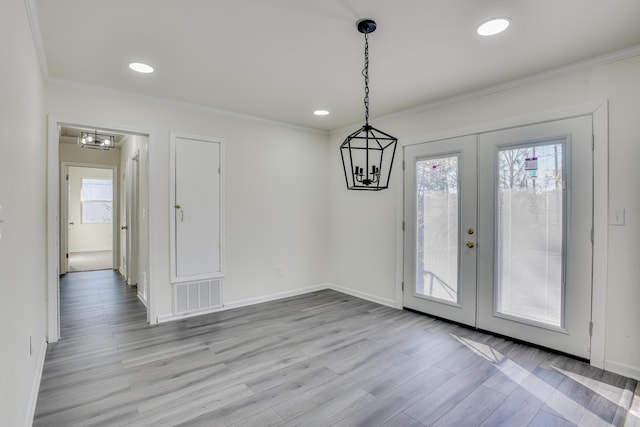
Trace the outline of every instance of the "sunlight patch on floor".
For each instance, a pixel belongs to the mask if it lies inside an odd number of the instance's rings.
[[[535,397],[559,416],[572,423],[591,422],[600,423],[605,422],[598,414],[594,413],[580,403],[575,401],[528,370],[489,346],[472,340],[451,334],[451,336],[477,355],[494,364],[501,373]],[[631,402],[632,391],[624,389],[557,367],[549,367],[605,399],[617,408],[627,409]],[[638,417],[636,412],[633,417]]]

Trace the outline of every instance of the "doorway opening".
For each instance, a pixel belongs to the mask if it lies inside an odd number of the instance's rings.
[[[121,277],[120,282],[134,292],[147,313],[147,322],[151,319],[150,309],[148,235],[148,133],[96,124],[64,122],[50,118],[49,129],[49,215],[49,235],[48,342],[56,342],[60,337],[60,276],[68,274],[73,275],[96,270],[111,270]],[[79,142],[81,133],[86,132],[110,135],[114,144],[108,149],[82,146]]]
[[[64,175],[61,188],[61,199],[62,207],[61,212],[66,213],[60,226],[64,228],[66,217],[66,229],[61,229],[62,234],[66,234],[62,240],[67,246],[61,251],[62,267],[61,273],[110,269],[114,269],[114,248],[116,241],[113,233],[117,218],[114,214],[114,210],[117,206],[115,179],[117,172],[117,166],[106,167],[82,166],[73,165],[63,162],[62,171]]]

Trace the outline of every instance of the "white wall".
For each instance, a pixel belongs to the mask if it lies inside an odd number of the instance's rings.
[[[148,130],[149,137],[149,227],[151,306],[152,320],[172,313],[169,260],[169,133],[173,131],[223,138],[226,144],[226,276],[224,280],[224,303],[229,304],[292,291],[326,282],[329,225],[327,176],[328,150],[326,134],[291,127],[158,100],[80,86],[50,83],[46,88],[46,112],[57,117],[73,118],[74,123],[106,123],[112,128]],[[283,267],[284,276],[276,279],[276,267]],[[97,93],[101,102],[93,102]]]
[[[64,143],[59,143],[59,162],[80,163],[95,165],[109,165],[118,166],[120,161],[120,149],[102,150],[79,148],[76,144]]]
[[[43,82],[23,0],[3,0],[0,4],[0,82],[0,202],[2,208],[0,229],[2,236],[0,240],[0,393],[0,426],[26,426],[35,396],[32,389],[38,384],[45,347],[46,321],[46,141],[43,107]],[[30,355],[30,336],[33,350]]]
[[[69,191],[68,222],[74,224],[69,224],[68,246],[69,252],[79,252],[112,250],[113,246],[113,222],[97,223],[84,223],[82,220],[82,205],[81,200],[82,178],[101,179],[108,179],[113,181],[114,197],[116,189],[116,180],[111,169],[105,169],[71,166],[69,169]],[[113,219],[117,222],[117,216],[114,211]],[[113,208],[117,207],[117,203],[113,199]]]
[[[610,180],[609,185],[610,207],[626,208],[626,225],[609,227],[608,281],[606,328],[606,368],[640,378],[640,273],[640,250],[637,242],[640,235],[640,193],[637,188],[640,177],[640,169],[636,165],[640,155],[640,56],[572,74],[431,110],[371,121],[373,125],[405,141],[420,141],[421,136],[428,136],[530,114],[535,114],[601,99],[609,99]],[[331,228],[330,282],[391,300],[396,298],[396,259],[403,255],[396,252],[397,241],[400,237],[401,205],[402,196],[398,181],[401,177],[400,156],[396,157],[394,179],[389,190],[377,193],[346,191],[338,147],[349,129],[332,133],[330,158]],[[365,255],[366,251],[375,253],[370,257]]]

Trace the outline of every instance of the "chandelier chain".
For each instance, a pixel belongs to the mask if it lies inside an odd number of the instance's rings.
[[[368,33],[365,33],[365,39],[364,60],[365,58],[362,74],[364,78],[365,86],[364,107],[365,105],[365,122],[367,126],[369,122],[369,77],[368,73],[369,61],[368,35]]]

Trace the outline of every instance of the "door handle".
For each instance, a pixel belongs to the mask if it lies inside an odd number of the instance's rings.
[[[127,226],[123,226],[122,225],[121,230],[126,230],[129,228]]]
[[[74,225],[74,222],[69,222],[69,225]]]
[[[466,245],[469,248],[473,248],[475,245],[476,244],[472,241],[468,241],[467,240]]]

